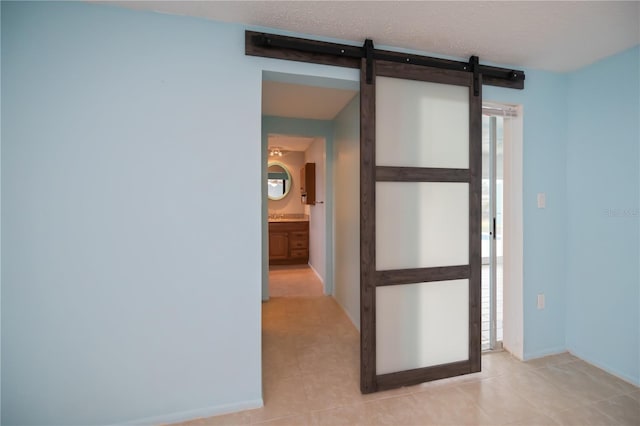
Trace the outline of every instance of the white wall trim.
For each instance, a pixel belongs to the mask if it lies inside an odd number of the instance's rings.
[[[264,405],[262,399],[255,399],[236,403],[226,404],[192,410],[145,418],[122,423],[118,424],[134,425],[166,424],[171,423],[182,422],[199,418],[203,418],[246,410],[259,408]]]
[[[315,274],[321,282],[323,285],[324,295],[328,294],[325,287],[325,282],[322,276],[321,275],[314,267],[310,262],[308,265],[310,268]]]
[[[503,341],[503,347],[520,360],[524,359],[524,313],[523,290],[523,158],[523,114],[522,105],[517,105],[517,117],[510,119],[510,132],[505,127],[504,160],[504,223],[503,290],[503,322],[504,326]]]
[[[548,356],[560,354],[567,352],[566,348],[563,346],[558,346],[554,348],[544,349],[544,350],[532,353],[527,353],[524,358],[520,359],[524,361],[529,361],[534,359],[541,358]]]
[[[359,334],[360,332],[360,324],[354,320],[354,319],[349,312],[336,298],[332,296],[337,303],[338,305],[341,309],[346,315],[355,327],[357,330]]]

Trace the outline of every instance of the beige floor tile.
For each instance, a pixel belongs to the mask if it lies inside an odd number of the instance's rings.
[[[264,390],[263,395],[264,407],[251,411],[251,422],[255,423],[272,419],[302,414],[309,411],[308,402],[304,387],[305,381],[302,377],[294,377],[287,379],[281,379],[264,382]]]
[[[426,418],[425,413],[421,406],[409,395],[378,400],[366,403],[365,408],[367,414],[367,418],[370,425],[422,425],[426,424]]]
[[[553,415],[553,419],[558,425],[567,426],[607,426],[615,424],[614,420],[595,408],[594,406],[589,405],[575,408]]]
[[[520,361],[515,358],[506,351],[494,352],[485,354],[482,358],[481,365],[482,370],[481,373],[477,374],[477,378],[482,379],[514,374],[520,374],[528,371],[534,368]]]
[[[524,398],[538,410],[547,415],[563,411],[580,406],[582,402],[581,399],[555,385],[551,382],[532,372],[528,372],[524,374],[513,375],[508,378],[507,385],[514,393]]]
[[[445,379],[430,381],[407,387],[410,393],[419,393],[424,392],[427,390],[433,389],[446,388],[455,386],[460,383],[457,381],[458,377]]]
[[[410,394],[412,390],[408,387],[402,387],[393,389],[381,391],[365,394],[361,394],[358,389],[359,396],[358,397],[361,402],[368,402],[383,399],[396,397]]]
[[[297,356],[298,367],[302,374],[323,375],[329,373],[338,373],[343,376],[349,376],[353,382],[357,381],[356,377],[359,371],[353,369],[353,363],[348,363],[346,357],[338,353],[333,344],[324,346],[308,347]]]
[[[323,337],[316,336],[315,338],[309,333],[302,333],[296,334],[296,337],[299,341],[296,346],[298,355],[308,354],[314,352],[335,352],[335,345],[329,333],[325,332],[318,332]]]
[[[468,374],[460,376],[453,377],[445,379],[437,380],[426,382],[416,385],[410,386],[409,388],[411,392],[422,392],[429,389],[453,386],[459,385],[467,383],[472,383],[493,378],[485,373],[475,373],[473,374]]]
[[[319,411],[311,412],[311,424],[315,426],[368,426],[370,423],[367,414],[366,408],[364,404],[354,404],[346,406]]]
[[[263,354],[262,365],[263,377],[265,380],[271,378],[284,379],[299,376],[302,374],[298,366],[298,360],[295,355],[266,357]]]
[[[472,383],[461,384],[458,388],[473,398],[473,401],[483,409],[483,410],[495,424],[505,424],[533,416],[538,413],[537,409],[528,401],[516,393],[508,386],[509,377],[501,376],[493,379],[489,379]]]
[[[270,426],[305,426],[311,424],[311,419],[310,414],[306,413],[305,414],[285,417],[270,420],[263,422],[253,423],[257,425]]]
[[[337,339],[333,339],[332,341],[335,351],[342,356],[347,357],[353,357],[360,358],[360,354],[359,341],[355,342],[356,341],[348,341]]]
[[[610,398],[620,394],[620,391],[600,380],[595,379],[591,376],[579,370],[572,367],[572,363],[567,363],[554,366],[541,368],[534,371],[534,373],[539,375],[544,379],[575,397],[583,404]]]
[[[296,347],[300,348],[315,347],[323,345],[328,345],[333,343],[334,341],[331,330],[325,327],[319,327],[317,330],[309,329],[299,332],[295,333],[296,343]]]
[[[424,383],[413,387],[414,391],[419,392],[426,388],[430,388],[436,386],[461,384],[475,382],[507,375],[523,374],[534,369],[521,361],[520,361],[505,351],[483,353],[481,364],[482,371],[478,373],[470,374]]]
[[[571,362],[578,360],[578,358],[567,352],[558,354],[552,355],[527,361],[526,364],[531,367],[537,368],[546,367],[563,364]]]
[[[262,352],[263,356],[267,355],[272,357],[286,357],[296,352],[297,347],[295,336],[292,332],[288,334],[282,330],[277,333],[263,333],[262,338]]]
[[[359,335],[357,330],[350,321],[346,318],[336,323],[326,326],[331,330],[332,337],[334,341],[359,345]]]
[[[628,395],[621,395],[608,400],[598,402],[594,404],[594,407],[608,416],[615,420],[615,424],[634,426],[640,425],[640,402],[634,398]]]
[[[306,393],[309,399],[308,405],[311,410],[321,410],[339,407],[360,402],[360,393],[356,379],[352,376],[327,370],[316,374],[304,376],[304,382]]]
[[[552,418],[548,416],[541,414],[536,414],[532,416],[520,419],[507,425],[512,426],[555,426],[559,424]]]
[[[601,382],[618,390],[620,394],[627,394],[639,390],[638,387],[633,385],[598,368],[582,360],[578,360],[566,366],[583,372],[589,375],[598,381]]]
[[[274,298],[283,297],[314,297],[323,295],[323,287],[321,282],[312,270],[306,265],[292,265],[290,266],[271,266],[269,273],[269,289],[270,297]]]
[[[262,349],[262,359],[263,365],[269,363],[285,363],[287,362],[296,363],[299,351],[294,342],[286,340],[272,341],[267,341],[263,340]]]
[[[178,424],[181,426],[234,426],[249,425],[251,422],[251,416],[250,411],[244,411],[230,414],[197,419],[189,422]]]
[[[474,398],[466,394],[456,387],[446,387],[438,389],[435,388],[412,394],[413,399],[421,406],[425,414],[425,424],[446,425],[490,425],[495,424],[474,401]]]

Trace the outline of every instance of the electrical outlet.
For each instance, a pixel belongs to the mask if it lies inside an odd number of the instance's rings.
[[[545,295],[543,294],[538,294],[537,297],[537,309],[541,310],[545,308]]]
[[[537,196],[537,206],[539,209],[543,209],[546,208],[546,193],[538,193]]]

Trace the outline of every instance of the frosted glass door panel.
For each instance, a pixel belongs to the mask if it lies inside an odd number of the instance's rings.
[[[469,89],[466,87],[384,77],[376,77],[376,165],[391,166],[448,168],[469,168]]]
[[[386,270],[465,265],[469,263],[469,187],[467,183],[397,182],[376,182],[376,270]]]
[[[468,279],[376,287],[376,342],[377,348],[376,367],[377,375],[467,360],[469,356],[469,328]]]

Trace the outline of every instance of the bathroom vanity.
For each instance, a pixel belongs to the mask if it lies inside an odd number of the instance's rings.
[[[305,220],[281,219],[269,219],[269,265],[307,264],[309,259],[309,222]]]
[[[284,265],[307,264],[309,260],[309,217],[303,213],[281,213],[277,211],[282,205],[274,204],[275,214],[269,213],[268,222],[269,236],[269,265]],[[269,161],[267,171],[267,191],[269,202],[269,210],[272,202],[285,203],[293,185],[293,178],[287,165],[279,161]],[[302,204],[315,204],[315,163],[306,163],[301,171],[300,180],[297,184],[300,188]],[[301,206],[298,211],[303,211]]]

